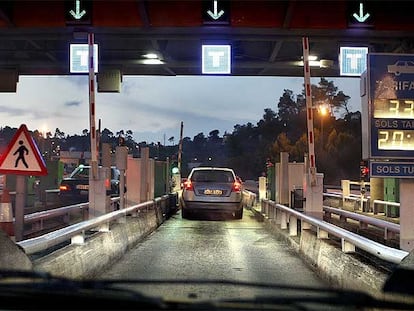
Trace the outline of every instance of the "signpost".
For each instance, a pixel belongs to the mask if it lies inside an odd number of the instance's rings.
[[[369,100],[369,128],[370,134],[369,155],[371,159],[376,159],[399,160],[403,159],[412,160],[414,157],[414,55],[400,54],[368,54],[368,76]]]
[[[26,191],[26,180],[25,175],[34,176],[38,176],[47,175],[47,168],[39,150],[34,140],[29,133],[25,124],[22,124],[10,142],[6,151],[0,159],[0,173],[17,175],[16,180],[15,216],[15,237],[16,241],[21,241],[23,238],[24,214]]]
[[[409,251],[414,250],[414,210],[411,205],[414,200],[414,65],[414,54],[393,54],[373,53],[368,55],[367,73],[362,76],[362,89],[361,94],[363,99],[362,103],[364,116],[362,129],[363,135],[363,154],[370,162],[370,177],[391,177],[400,179],[400,248]]]

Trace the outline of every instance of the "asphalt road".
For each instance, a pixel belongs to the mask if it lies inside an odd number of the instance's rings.
[[[122,279],[177,279],[189,280],[204,279],[213,280],[218,279],[250,282],[275,283],[283,285],[322,287],[330,287],[327,283],[319,278],[285,242],[277,239],[264,229],[263,224],[256,221],[249,210],[246,209],[242,220],[206,220],[200,219],[190,220],[182,219],[179,212],[166,222],[157,230],[140,243],[107,271],[101,274],[98,278]],[[202,299],[251,297],[255,295],[270,293],[261,289],[251,287],[219,285],[197,285],[186,283],[182,285],[163,285],[131,286],[149,295],[162,296],[168,299]],[[272,291],[271,292],[285,295],[287,291]]]

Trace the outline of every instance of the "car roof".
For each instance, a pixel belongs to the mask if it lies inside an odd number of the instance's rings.
[[[234,172],[234,170],[230,168],[220,167],[196,167],[192,169],[193,171],[200,170],[216,170],[227,171]]]

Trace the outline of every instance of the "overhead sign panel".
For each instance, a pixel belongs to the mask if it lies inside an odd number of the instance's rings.
[[[231,45],[202,45],[202,74],[231,74]]]
[[[371,3],[368,1],[347,1],[348,9],[348,26],[357,28],[362,27],[372,27],[374,22],[373,11],[371,7]]]
[[[40,153],[36,144],[28,131],[28,130],[25,124],[21,125],[8,146],[7,150],[0,159],[0,172],[6,174],[29,175],[38,176],[43,175],[47,175],[47,169],[44,161]]]
[[[80,0],[65,0],[65,19],[67,25],[91,25],[92,7],[92,1]]]
[[[340,47],[340,54],[339,58],[340,64],[340,76],[360,76],[367,68],[367,61],[368,47]]]
[[[230,2],[226,0],[212,0],[214,1],[208,0],[210,1],[203,1],[202,10],[203,24],[210,24],[215,25],[219,24],[221,25],[230,24]]]
[[[371,166],[370,171],[370,177],[388,177],[397,178],[395,177],[402,178],[413,178],[414,172],[414,162],[371,162],[370,165]]]
[[[89,44],[70,44],[70,73],[88,73],[89,71],[88,63],[89,49]],[[97,73],[98,71],[98,45],[94,44],[94,72]]]

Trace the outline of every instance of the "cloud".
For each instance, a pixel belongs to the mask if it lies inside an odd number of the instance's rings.
[[[0,105],[0,114],[5,114],[13,116],[20,116],[26,113],[28,112],[24,109],[20,108],[16,108],[3,105]]]
[[[65,106],[69,107],[73,106],[77,106],[81,105],[81,102],[79,101],[67,101],[69,102],[65,102],[64,105]]]

